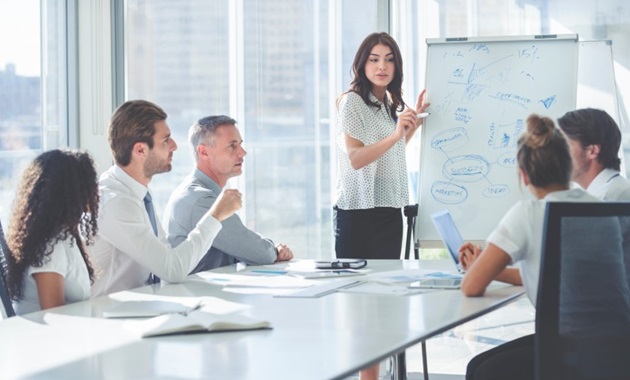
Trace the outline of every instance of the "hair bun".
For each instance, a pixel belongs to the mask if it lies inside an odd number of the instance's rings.
[[[555,129],[553,121],[547,117],[542,117],[533,113],[527,119],[527,129],[524,135],[523,144],[533,149],[537,149],[546,145],[547,145],[554,135],[554,131]]]

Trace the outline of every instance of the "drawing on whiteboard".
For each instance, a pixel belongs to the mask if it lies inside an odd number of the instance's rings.
[[[461,108],[457,108],[454,114],[455,118],[456,121],[468,124],[472,117],[470,116],[467,108],[463,108],[459,107]]]
[[[544,106],[547,110],[548,109],[556,102],[556,96],[554,95],[544,99],[540,100],[540,101]]]
[[[508,148],[512,148],[516,147],[517,141],[523,131],[524,125],[524,121],[521,119],[517,119],[515,123],[506,125],[497,125],[493,122],[490,127],[490,134],[487,145],[493,149]]]
[[[459,150],[466,148],[470,140],[466,128],[458,127],[439,132],[431,139],[431,147],[443,153],[446,157],[441,173],[445,180],[435,180],[431,187],[431,195],[437,202],[445,204],[458,204],[467,200],[469,192],[465,184],[486,180],[490,185],[482,190],[482,196],[488,198],[505,197],[511,192],[508,184],[495,184],[488,178],[493,164],[508,168],[516,167],[515,149],[517,140],[524,128],[524,122],[521,118],[512,123],[506,124],[492,123],[489,128],[488,146],[494,150],[501,150],[510,149],[499,154],[494,162],[490,162],[485,156],[478,154],[464,154],[452,156],[448,153],[455,153]],[[458,108],[455,112],[455,118],[459,119],[466,114],[466,108]]]
[[[533,62],[537,60],[540,59],[538,55],[538,47],[535,45],[529,46],[531,47],[520,49],[518,50],[518,54],[519,58],[529,59],[532,63]]]
[[[499,92],[495,94],[489,96],[503,102],[509,102],[519,106],[526,110],[527,110],[532,103],[532,100],[524,96],[513,93]]]
[[[431,189],[431,193],[434,199],[440,203],[447,204],[458,204],[463,202],[467,199],[468,195],[468,191],[464,187],[448,182],[441,181],[437,181],[433,183]]]
[[[464,154],[451,157],[449,153],[465,148],[469,141],[468,131],[461,127],[449,129],[436,134],[431,141],[431,147],[443,153],[447,158],[442,167],[442,176],[448,181],[436,180],[431,187],[431,194],[437,202],[445,204],[458,204],[464,202],[468,197],[468,190],[464,184],[486,180],[490,185],[481,191],[483,196],[487,198],[503,197],[510,193],[510,187],[506,184],[494,184],[489,178],[491,168],[494,164],[504,167],[516,167],[515,147],[517,139],[523,129],[524,120],[517,120],[514,124],[497,127],[494,123],[490,128],[490,137],[487,144],[494,149],[512,148],[511,150],[501,153],[494,162],[490,162],[486,157],[478,154]]]
[[[476,182],[486,178],[490,170],[490,164],[483,156],[477,155],[464,155],[451,158],[448,159],[443,166],[443,175],[449,180],[457,182]]]
[[[478,66],[477,62],[456,67],[452,72],[448,80],[449,88],[449,98],[459,103],[467,103],[474,102],[485,90],[498,83],[504,83],[510,75],[511,67],[504,67],[495,72],[493,70],[493,66],[497,65],[501,62],[512,57],[513,53],[492,61],[483,66]],[[481,46],[476,45],[471,48],[472,51],[480,51],[482,48],[487,49],[484,43],[479,45]]]

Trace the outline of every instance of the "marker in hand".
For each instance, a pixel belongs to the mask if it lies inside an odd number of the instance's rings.
[[[431,114],[429,113],[426,112],[422,113],[416,114],[416,118],[419,119],[425,118]]]

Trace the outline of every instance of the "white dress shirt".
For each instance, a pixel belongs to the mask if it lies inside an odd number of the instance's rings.
[[[92,297],[134,288],[147,284],[150,273],[154,273],[164,281],[179,282],[185,279],[209,249],[214,239],[222,227],[221,223],[208,213],[204,216],[190,233],[187,239],[175,248],[171,248],[166,239],[165,233],[157,219],[158,237],[154,233],[143,200],[149,189],[138,182],[119,167],[115,165],[101,175],[99,182],[100,192],[100,203],[98,221],[98,232],[93,245],[88,247],[92,263],[95,269],[97,277],[92,287]]]
[[[605,201],[630,201],[630,182],[626,178],[622,177],[619,171],[612,169],[604,169],[597,175],[589,185],[586,191],[595,196]]]

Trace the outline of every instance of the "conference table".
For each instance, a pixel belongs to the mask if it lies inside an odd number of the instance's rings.
[[[523,287],[494,283],[483,297],[467,298],[458,290],[437,290],[409,295],[389,295],[335,292],[315,298],[288,298],[248,291],[228,292],[222,285],[194,275],[182,283],[148,285],[125,293],[148,294],[183,297],[210,296],[251,306],[241,313],[270,321],[274,328],[262,330],[184,334],[141,339],[123,327],[124,320],[102,318],[102,312],[119,301],[115,294],[0,321],[0,378],[67,379],[164,379],[168,378],[211,379],[339,379],[352,375],[360,369],[390,357],[404,358],[404,350],[429,338],[505,305],[523,294]],[[445,261],[391,260],[371,260],[366,268],[372,273],[420,269],[444,269]],[[229,275],[259,269],[266,271],[283,265],[258,267],[239,265],[216,269],[213,273]]]

